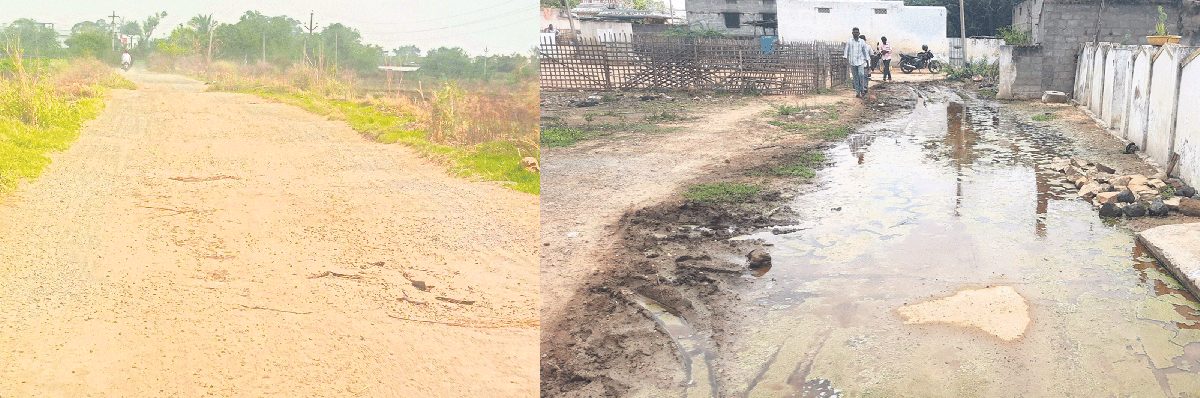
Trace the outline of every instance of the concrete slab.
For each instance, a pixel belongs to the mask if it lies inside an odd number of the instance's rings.
[[[1195,296],[1200,297],[1200,223],[1167,225],[1153,228],[1138,233],[1137,237],[1144,245],[1160,262],[1167,269]]]

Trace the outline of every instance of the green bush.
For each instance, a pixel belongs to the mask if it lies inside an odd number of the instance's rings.
[[[1031,44],[1029,34],[1029,32],[1025,31],[1014,25],[999,27],[997,31],[1004,40],[1006,45],[1027,45]]]
[[[947,80],[954,81],[962,81],[965,79],[969,79],[975,76],[980,76],[987,80],[994,80],[999,76],[998,65],[992,64],[988,64],[986,60],[970,60],[962,67],[948,67],[945,71]]]

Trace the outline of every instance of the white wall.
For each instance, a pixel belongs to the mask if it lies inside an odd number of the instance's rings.
[[[967,46],[965,50],[965,56],[968,61],[981,59],[990,64],[998,61],[1000,54],[1000,47],[1005,44],[1003,39],[967,38]]]
[[[1167,166],[1173,143],[1173,125],[1175,117],[1175,110],[1178,79],[1178,67],[1180,59],[1178,47],[1163,46],[1152,59],[1150,91],[1150,105],[1147,126],[1147,143],[1144,149],[1159,165]]]
[[[1090,77],[1095,52],[1096,48],[1089,43],[1083,45],[1079,55],[1079,60],[1076,73],[1073,92],[1076,102],[1085,105],[1090,97],[1090,93],[1088,84]]]
[[[1200,91],[1200,49],[1185,57],[1179,82],[1179,99],[1177,108],[1175,151],[1180,156],[1176,166],[1177,174],[1183,179],[1193,184],[1200,183],[1200,95],[1194,94]]]
[[[1121,138],[1125,138],[1123,131],[1128,100],[1126,95],[1130,88],[1132,77],[1132,68],[1131,59],[1135,46],[1114,46],[1106,57],[1105,92],[1103,101],[1102,120],[1110,130],[1114,130]]]
[[[628,22],[594,21],[576,21],[577,25],[581,33],[581,38],[595,38],[601,41],[614,41],[613,37],[623,35],[628,38],[632,33],[632,24]]]
[[[1088,107],[1094,114],[1099,115],[1102,106],[1101,103],[1103,95],[1103,80],[1105,72],[1106,62],[1106,58],[1110,45],[1107,43],[1100,43],[1096,48],[1093,58],[1088,84],[1090,88],[1088,94]]]
[[[1144,149],[1146,145],[1147,116],[1149,105],[1150,75],[1150,59],[1153,54],[1152,49],[1142,48],[1134,54],[1133,80],[1127,117],[1128,121],[1125,135],[1127,140],[1136,143],[1139,147]]]
[[[852,28],[857,27],[867,37],[873,48],[882,35],[888,37],[896,53],[913,54],[920,51],[921,45],[928,45],[937,58],[944,60],[948,58],[949,45],[946,39],[946,11],[945,7],[904,6],[902,1],[885,1],[851,0],[847,1],[777,0],[777,8],[780,39],[786,41],[828,41],[845,42],[849,40]],[[830,13],[819,13],[817,8],[830,8]],[[887,14],[876,14],[874,9],[885,9]],[[895,63],[900,59],[898,55],[893,58]]]
[[[1091,101],[1077,101],[1079,105],[1096,111],[1098,120],[1109,127],[1111,133],[1135,143],[1155,163],[1163,169],[1169,166],[1173,154],[1180,157],[1172,173],[1192,185],[1200,184],[1200,95],[1194,94],[1200,90],[1200,47],[1186,47],[1170,44],[1161,47],[1149,46],[1127,46],[1105,43],[1098,46],[1085,44],[1077,66],[1077,76],[1083,76],[1076,88]]]

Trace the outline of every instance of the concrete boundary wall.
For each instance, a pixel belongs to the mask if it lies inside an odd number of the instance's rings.
[[[1179,82],[1179,93],[1177,107],[1177,116],[1175,124],[1175,152],[1180,156],[1176,166],[1177,174],[1186,181],[1193,182],[1200,182],[1200,132],[1200,93],[1200,61],[1200,48],[1190,53],[1183,59]]]
[[[1109,43],[1100,43],[1095,49],[1093,56],[1093,60],[1087,83],[1089,88],[1088,95],[1088,108],[1093,114],[1100,115],[1102,106],[1101,103],[1103,95],[1103,79],[1105,74],[1106,58],[1108,51],[1111,46]]]
[[[1174,155],[1179,158],[1172,173],[1192,185],[1200,183],[1200,94],[1200,49],[1170,44],[1161,47],[1151,46],[1127,46],[1108,43],[1093,44],[1085,42],[1082,46],[1076,66],[1075,103],[1089,110],[1113,135],[1137,144],[1140,150],[1164,171]]]
[[[1163,46],[1152,58],[1152,65],[1150,91],[1150,103],[1147,126],[1147,142],[1144,151],[1160,165],[1167,166],[1170,159],[1170,155],[1173,151],[1174,133],[1173,129],[1178,90],[1179,55],[1180,48],[1171,46]]]
[[[1151,71],[1151,65],[1150,58],[1153,54],[1149,49],[1141,48],[1135,54],[1133,58],[1133,76],[1127,113],[1127,129],[1125,138],[1129,141],[1135,143],[1141,148],[1145,148],[1146,143],[1147,117],[1149,105],[1149,95]]]

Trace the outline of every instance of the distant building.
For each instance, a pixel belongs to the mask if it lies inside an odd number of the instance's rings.
[[[719,30],[732,35],[756,35],[763,34],[762,27],[771,25],[768,21],[777,21],[777,7],[776,0],[687,0],[685,6],[688,24],[694,28],[705,28]]]
[[[593,2],[583,3],[567,12],[561,9],[543,8],[541,12],[542,18],[543,42],[549,38],[575,37],[605,41],[635,33],[651,33],[664,30],[671,18],[670,12],[666,10],[636,10],[611,2]],[[552,24],[554,32],[547,31]]]
[[[842,0],[779,0],[778,10],[780,39],[787,41],[829,41],[844,42],[850,39],[850,31],[857,26],[874,49],[881,36],[887,36],[896,53],[915,53],[920,51],[922,45],[926,45],[940,58],[948,56],[949,48],[946,23],[947,11],[943,6],[906,6],[902,1]]]

